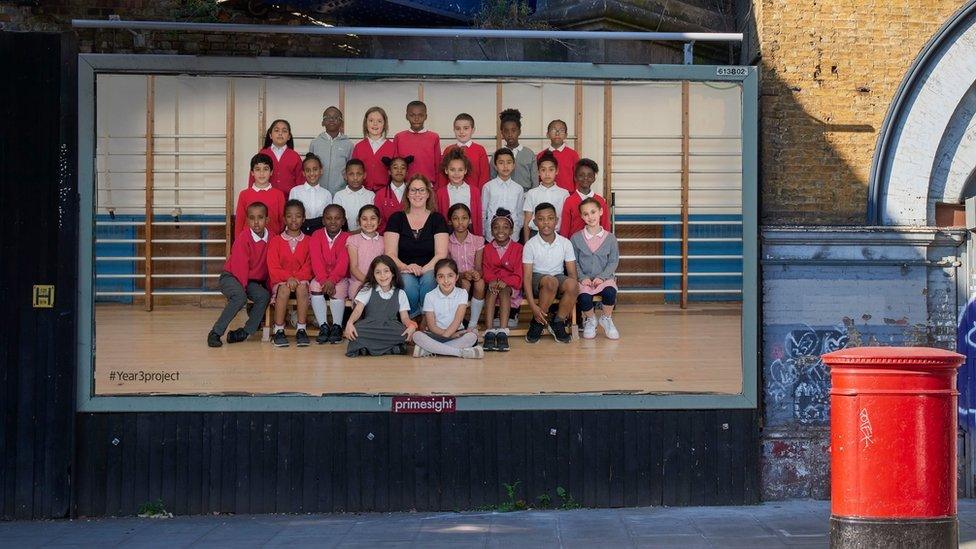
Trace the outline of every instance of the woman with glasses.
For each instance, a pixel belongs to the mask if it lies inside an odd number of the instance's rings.
[[[403,281],[403,288],[409,300],[411,318],[422,316],[423,297],[437,287],[434,270],[437,261],[447,257],[449,230],[446,220],[436,209],[432,183],[424,175],[416,174],[408,180],[403,210],[392,214],[387,222],[384,238],[385,254],[391,257],[400,271]]]

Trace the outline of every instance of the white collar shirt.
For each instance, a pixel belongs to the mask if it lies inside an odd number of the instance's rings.
[[[471,206],[471,187],[466,182],[462,182],[462,184],[457,186],[451,183],[447,184],[446,186],[449,198],[449,205],[453,205],[459,203],[463,203],[470,208]]]
[[[513,179],[503,180],[498,176],[485,184],[482,193],[482,205],[484,217],[484,235],[489,239],[491,234],[490,227],[491,220],[499,208],[504,208],[510,211],[514,220],[513,234],[517,237],[522,227],[523,216],[521,214],[525,194],[522,186]]]
[[[269,231],[265,228],[264,234],[260,236],[252,230],[250,230],[253,241],[256,242],[264,241],[266,244],[269,240]]]
[[[350,231],[358,230],[358,218],[359,210],[364,206],[368,204],[373,204],[375,193],[363,187],[358,190],[354,191],[345,186],[333,196],[333,202],[343,207]]]
[[[379,139],[375,140],[371,138],[368,138],[368,141],[372,150],[374,154],[387,142],[387,138],[382,137]]]
[[[301,201],[305,207],[305,217],[308,219],[322,217],[325,207],[332,203],[332,194],[325,188],[320,185],[311,185],[306,182],[301,185],[292,188],[289,194],[289,199],[293,199]]]
[[[443,329],[448,327],[453,321],[457,311],[460,306],[466,306],[468,301],[467,291],[462,288],[456,286],[451,293],[445,295],[438,287],[426,294],[423,307],[424,312],[433,312],[435,316],[435,320],[437,327]]]
[[[275,155],[276,159],[280,161],[288,145],[280,147],[273,144],[270,147],[273,154]]]
[[[541,235],[537,234],[526,243],[523,250],[523,263],[531,263],[533,272],[545,275],[552,275],[565,274],[565,263],[575,261],[575,252],[570,241],[557,233],[551,243],[544,241]]]
[[[538,230],[534,220],[534,215],[535,207],[546,202],[551,203],[556,208],[557,218],[562,216],[563,205],[569,194],[567,190],[554,184],[550,187],[541,184],[531,189],[525,193],[523,211],[529,212],[530,216],[529,227],[533,230]]]

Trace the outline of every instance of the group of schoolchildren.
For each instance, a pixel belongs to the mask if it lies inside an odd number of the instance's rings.
[[[424,127],[428,111],[423,101],[411,101],[405,110],[409,128],[387,139],[388,117],[381,107],[368,108],[363,119],[364,138],[353,146],[342,132],[343,114],[334,106],[323,111],[322,131],[303,158],[296,152],[289,122],[276,119],[267,130],[264,148],[250,160],[250,184],[238,196],[234,244],[217,283],[228,302],[208,336],[208,346],[221,347],[224,333],[229,344],[244,341],[258,330],[267,306],[274,305],[273,344],[284,348],[290,344],[284,330],[290,298],[295,297],[296,346],[311,345],[306,331],[310,307],[320,330],[315,342],[337,344],[348,339],[347,356],[405,354],[408,341],[414,343],[414,356],[444,355],[482,359],[484,351],[509,351],[508,333],[523,300],[533,312],[525,340],[536,344],[547,330],[559,342],[569,343],[571,319],[577,306],[582,314],[583,339],[596,338],[598,325],[609,339],[620,338],[612,318],[617,291],[615,275],[619,260],[618,242],[610,231],[608,203],[591,189],[600,168],[565,144],[568,126],[559,119],[548,123],[549,147],[537,154],[519,142],[522,113],[512,108],[499,113],[502,146],[489,158],[484,147],[473,141],[474,117],[459,113],[453,124],[457,142],[440,151],[440,136]],[[435,262],[436,288],[423,297],[423,315],[412,319],[395,260],[385,253],[383,234],[386,222],[396,211],[404,211],[411,183],[418,180],[435,192],[436,208],[449,224],[448,256]],[[229,324],[251,299],[252,303],[245,326],[227,332]],[[346,298],[353,298],[353,309],[343,329]],[[479,346],[478,324],[484,311],[485,334]],[[597,319],[594,298],[599,296],[602,313]]]

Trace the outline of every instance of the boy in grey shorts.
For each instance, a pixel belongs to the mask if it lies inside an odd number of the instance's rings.
[[[541,337],[543,329],[547,328],[557,341],[568,344],[571,340],[568,326],[570,316],[573,312],[579,291],[574,250],[569,240],[556,233],[558,215],[554,206],[549,203],[541,203],[535,209],[534,221],[540,232],[526,243],[523,250],[524,288],[525,297],[531,308],[533,315],[526,338],[528,343],[537,343]],[[558,296],[559,300],[557,313],[549,319],[549,308]]]

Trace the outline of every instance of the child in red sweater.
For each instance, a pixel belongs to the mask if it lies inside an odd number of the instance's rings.
[[[599,171],[597,163],[591,159],[585,158],[577,163],[574,172],[574,179],[576,188],[564,202],[560,218],[560,227],[559,234],[568,238],[581,230],[585,227],[585,223],[580,214],[579,207],[583,200],[591,198],[597,201],[602,209],[602,214],[600,218],[600,224],[605,230],[610,231],[609,208],[604,198],[591,190],[593,184]]]
[[[227,299],[227,303],[208,335],[207,342],[209,347],[222,347],[221,337],[227,330],[229,324],[246,305],[248,297],[252,300],[253,306],[244,327],[231,331],[227,336],[227,343],[235,343],[244,341],[257,330],[262,320],[271,296],[266,288],[268,279],[267,256],[267,246],[270,232],[266,229],[267,206],[259,202],[255,202],[247,207],[246,212],[249,230],[236,239],[218,281],[219,290]]]
[[[287,347],[289,343],[284,332],[284,327],[289,298],[294,294],[297,302],[297,324],[296,343],[300,348],[310,344],[306,330],[306,321],[309,303],[309,281],[312,277],[309,238],[301,230],[305,217],[305,208],[300,200],[294,199],[287,202],[285,208],[285,230],[278,236],[272,237],[268,246],[267,262],[271,289],[271,299],[275,309],[275,322],[272,342],[277,347]]]
[[[276,235],[283,229],[283,217],[285,197],[280,191],[272,187],[269,180],[273,173],[273,160],[265,154],[259,153],[252,157],[250,164],[251,170],[250,175],[251,185],[239,192],[235,216],[235,227],[234,234],[237,235],[248,228],[249,223],[247,219],[246,210],[252,203],[261,202],[267,207],[266,222],[268,230]]]
[[[418,174],[422,174],[432,182],[436,181],[439,166],[441,162],[440,141],[438,134],[423,127],[427,118],[427,106],[421,101],[412,101],[407,105],[406,118],[411,128],[397,133],[394,139],[396,155],[401,157],[414,156],[414,161],[410,166],[409,177]]]
[[[316,340],[318,344],[330,343],[335,344],[341,343],[345,301],[348,296],[348,286],[349,258],[346,246],[349,233],[341,231],[347,220],[344,210],[340,205],[331,204],[324,210],[323,221],[324,227],[313,234],[310,244],[313,278],[310,283],[311,301],[312,307],[319,325],[319,334]],[[328,324],[326,302],[328,297],[328,309],[332,314],[332,326]]]
[[[451,150],[459,148],[464,150],[471,163],[471,169],[466,178],[467,182],[480,193],[485,183],[491,179],[487,153],[484,147],[473,141],[472,136],[474,129],[474,119],[470,114],[462,113],[455,118],[453,129],[458,142],[445,148],[442,156],[446,157]],[[446,174],[438,173],[438,187],[448,184]]]
[[[387,167],[382,160],[386,157],[395,157],[395,145],[393,140],[387,138],[388,128],[388,119],[385,110],[375,105],[366,111],[363,122],[363,132],[364,138],[354,146],[351,157],[360,160],[364,163],[366,175],[364,185],[369,191],[377,192],[387,185]]]
[[[556,179],[556,184],[571,194],[575,189],[573,174],[576,164],[580,158],[577,152],[564,144],[568,133],[568,127],[564,121],[557,119],[550,122],[547,128],[547,136],[550,140],[550,146],[539,153],[536,158],[540,158],[545,151],[550,151],[557,161],[559,168]]]
[[[523,275],[522,256],[523,246],[511,239],[514,228],[514,221],[510,211],[499,207],[489,222],[493,239],[484,249],[482,257],[483,278],[486,284],[486,330],[484,345],[485,351],[508,351],[510,347],[508,340],[509,330],[506,326],[511,309],[517,310],[521,303],[522,297],[521,291]],[[498,304],[501,328],[493,329],[494,314],[496,303]]]
[[[471,169],[471,163],[462,148],[456,148],[448,151],[441,164],[442,171],[447,177],[448,183],[435,190],[436,205],[438,212],[446,216],[451,206],[458,203],[463,203],[469,208],[471,219],[476,220],[481,219],[482,210],[481,205],[481,192],[477,190],[467,182],[467,175]],[[483,228],[481,223],[473,222],[470,228],[472,234],[482,237]]]
[[[273,174],[271,180],[272,186],[279,190],[285,197],[289,196],[291,189],[305,181],[302,166],[302,158],[294,149],[294,143],[290,125],[286,120],[279,119],[272,122],[266,133],[263,147],[260,152],[273,159]]]
[[[389,184],[375,192],[374,205],[380,210],[380,222],[378,228],[380,234],[384,234],[387,221],[393,213],[404,210],[406,183],[406,179],[409,165],[413,160],[413,156],[398,157],[383,157],[382,162],[388,167]]]

